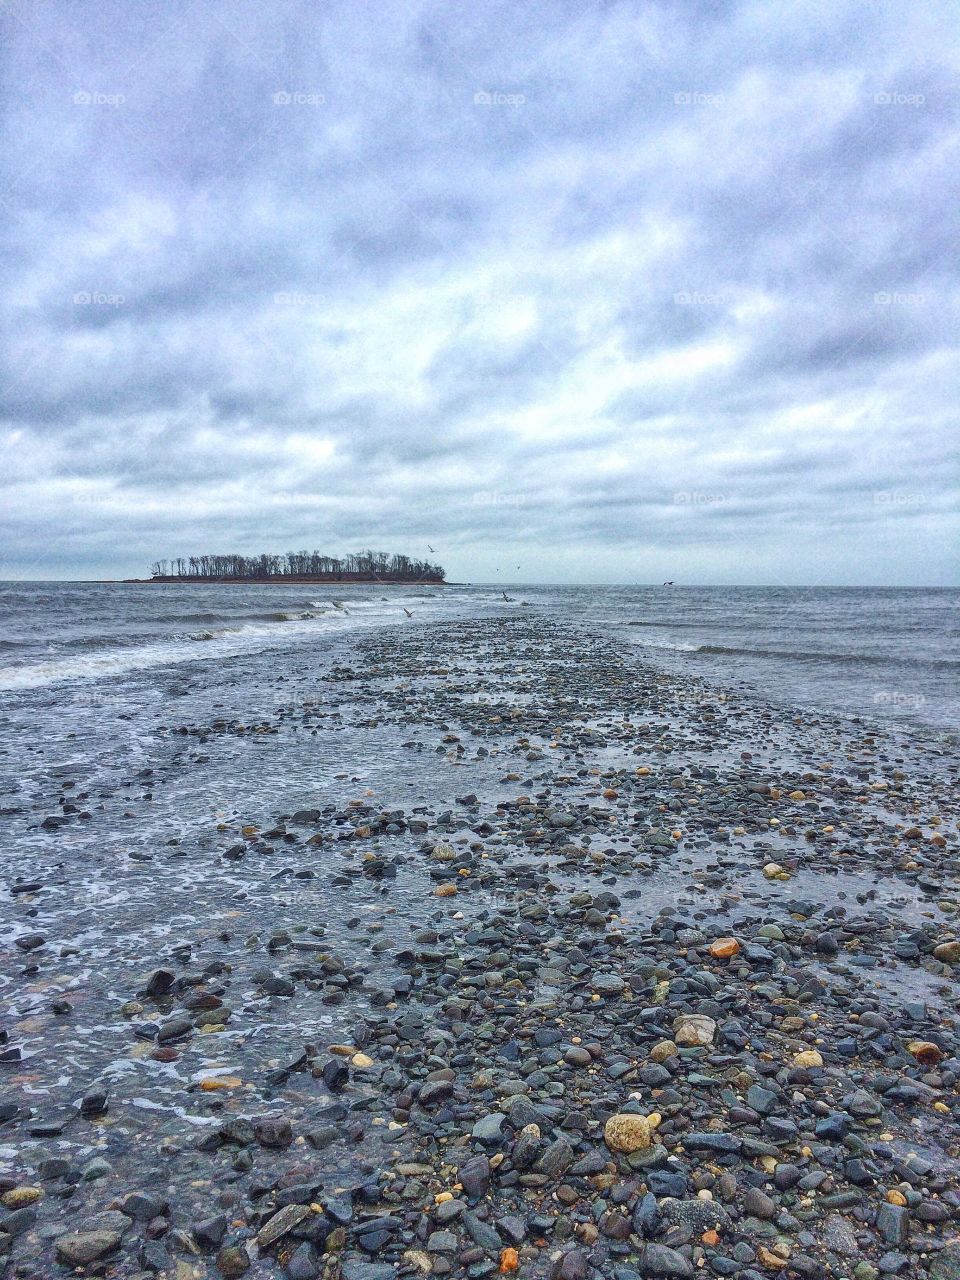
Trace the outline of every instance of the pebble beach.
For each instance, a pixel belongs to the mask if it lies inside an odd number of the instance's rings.
[[[435,1276],[634,1280],[638,1277],[960,1277],[960,865],[956,737],[784,704],[659,663],[577,619],[518,604],[487,614],[359,631],[248,678],[249,658],[171,670],[136,707],[91,686],[40,761],[14,722],[7,756],[32,779],[0,812],[7,838],[0,947],[0,1267],[19,1280],[64,1276],[364,1280]],[[82,717],[117,726],[95,746]]]

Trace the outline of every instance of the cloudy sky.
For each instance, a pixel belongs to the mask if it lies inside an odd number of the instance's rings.
[[[4,361],[0,374],[0,577],[141,575],[155,557],[202,552],[379,547],[424,555],[429,541],[453,578],[509,580],[954,584],[959,581],[956,456],[958,389],[958,11],[954,0],[612,3],[235,0],[3,0],[5,115],[0,209]]]

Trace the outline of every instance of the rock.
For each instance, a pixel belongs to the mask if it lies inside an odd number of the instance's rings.
[[[33,1186],[20,1186],[5,1192],[0,1197],[0,1201],[6,1208],[14,1210],[28,1206],[41,1199],[45,1193],[41,1188]]]
[[[286,1274],[289,1280],[314,1280],[321,1274],[321,1263],[309,1241],[304,1241],[294,1252],[286,1263]]]
[[[952,940],[938,945],[934,947],[933,954],[934,958],[943,963],[951,965],[956,965],[960,964],[960,941],[956,940]]]
[[[453,1092],[453,1082],[445,1080],[429,1081],[421,1086],[417,1101],[420,1106],[426,1108],[438,1105],[452,1096]]]
[[[778,1206],[774,1200],[757,1187],[749,1187],[745,1192],[743,1202],[744,1209],[747,1214],[763,1220],[772,1220],[777,1214],[779,1210]]]
[[[823,1066],[823,1058],[819,1051],[815,1050],[805,1050],[795,1054],[792,1060],[792,1066],[805,1069],[818,1068]]]
[[[622,994],[626,986],[624,980],[617,975],[611,974],[601,974],[595,976],[592,982],[593,989],[604,997],[614,997]]]
[[[897,1246],[905,1246],[909,1241],[910,1220],[908,1209],[891,1203],[885,1202],[879,1206],[876,1218],[876,1229],[886,1244]]]
[[[68,1266],[74,1267],[85,1266],[116,1251],[122,1242],[119,1232],[104,1230],[80,1231],[59,1237],[55,1242],[55,1250],[58,1260]]]
[[[467,1196],[472,1200],[480,1199],[485,1195],[490,1186],[491,1172],[490,1161],[484,1154],[473,1158],[460,1167],[458,1174],[459,1180]]]
[[[432,1232],[427,1241],[427,1249],[432,1253],[453,1253],[458,1249],[459,1245],[456,1235],[452,1231],[441,1230]]]
[[[759,1114],[765,1116],[771,1114],[776,1108],[780,1100],[778,1094],[755,1083],[747,1090],[746,1099],[747,1105]]]
[[[502,1144],[504,1137],[501,1127],[508,1117],[503,1113],[497,1112],[488,1114],[476,1122],[472,1131],[472,1137],[486,1146],[498,1146]]]
[[[589,1273],[589,1267],[586,1255],[581,1250],[573,1249],[563,1254],[555,1263],[551,1275],[553,1280],[585,1280]]]
[[[740,1152],[742,1144],[740,1139],[733,1134],[720,1132],[693,1132],[686,1135],[683,1140],[684,1147],[691,1151],[703,1151],[715,1154],[735,1154]]]
[[[268,1248],[278,1240],[289,1232],[312,1213],[309,1204],[291,1204],[283,1207],[266,1222],[257,1235],[257,1245],[263,1249]]]
[[[713,1019],[704,1015],[691,1014],[679,1016],[673,1023],[673,1037],[677,1045],[683,1047],[705,1046],[712,1045],[718,1024]]]
[[[567,1139],[560,1137],[546,1147],[540,1155],[533,1167],[535,1172],[541,1173],[554,1178],[566,1170],[574,1161],[574,1152]]]
[[[943,1054],[939,1046],[929,1041],[913,1040],[907,1044],[907,1050],[921,1065],[930,1066],[936,1066],[943,1059]]]
[[[503,1245],[502,1239],[496,1229],[489,1223],[480,1218],[474,1212],[466,1211],[462,1216],[463,1225],[475,1244],[489,1252],[499,1252]]]
[[[707,1230],[724,1228],[729,1225],[730,1218],[726,1209],[716,1201],[696,1198],[689,1200],[666,1199],[660,1207],[661,1216],[667,1222],[683,1226],[698,1236]]]
[[[740,950],[740,943],[735,937],[720,937],[710,944],[709,951],[711,956],[716,959],[729,959],[736,955]]]
[[[171,989],[175,980],[175,975],[172,970],[160,968],[152,972],[146,981],[145,993],[148,997],[155,998],[165,996]]]
[[[656,1043],[649,1052],[648,1057],[652,1062],[660,1064],[677,1055],[678,1051],[678,1045],[672,1040],[661,1040]]]
[[[227,1230],[227,1219],[225,1215],[221,1215],[194,1224],[192,1228],[192,1234],[199,1247],[209,1249],[218,1248],[222,1243]]]
[[[627,1154],[649,1147],[651,1143],[651,1132],[649,1122],[645,1116],[629,1113],[617,1113],[607,1120],[604,1130],[604,1139],[608,1148],[615,1152]]]
[[[120,1204],[120,1208],[123,1213],[134,1220],[142,1222],[148,1222],[155,1218],[162,1216],[167,1212],[168,1206],[167,1202],[142,1192],[135,1191],[124,1196]]]
[[[254,1124],[254,1134],[258,1142],[265,1147],[277,1149],[282,1149],[290,1146],[293,1140],[292,1128],[289,1120],[282,1116],[266,1116],[255,1119]]]
[[[860,1252],[854,1231],[850,1223],[844,1218],[838,1214],[832,1212],[827,1218],[824,1224],[823,1233],[824,1242],[827,1248],[846,1257],[854,1257],[859,1256]]]
[[[235,1280],[246,1273],[250,1266],[250,1259],[246,1250],[239,1246],[229,1246],[221,1249],[217,1256],[216,1262],[218,1269],[225,1280]]]
[[[949,1244],[942,1251],[936,1254],[929,1267],[929,1274],[930,1280],[960,1280],[960,1245]]]
[[[638,1268],[641,1275],[655,1277],[661,1276],[689,1278],[695,1275],[693,1264],[677,1251],[660,1244],[647,1244],[641,1253]]]
[[[191,1019],[181,1016],[177,1016],[162,1023],[157,1032],[158,1043],[164,1043],[186,1037],[191,1034],[194,1028]]]
[[[108,1109],[108,1095],[105,1090],[99,1089],[86,1094],[81,1100],[80,1113],[84,1118],[94,1118],[105,1114]]]

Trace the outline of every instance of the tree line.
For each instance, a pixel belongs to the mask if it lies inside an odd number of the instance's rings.
[[[303,577],[336,580],[346,577],[380,578],[406,581],[443,580],[446,574],[440,565],[403,555],[367,550],[336,557],[304,550],[277,555],[265,553],[248,557],[237,554],[193,556],[156,560],[151,567],[152,579],[205,579],[214,580],[237,579],[291,578]]]

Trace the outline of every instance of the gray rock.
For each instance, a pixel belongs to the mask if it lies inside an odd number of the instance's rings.
[[[897,1246],[903,1246],[909,1241],[910,1219],[908,1211],[905,1207],[883,1202],[878,1209],[876,1220],[876,1228],[886,1244]]]
[[[71,1267],[84,1266],[110,1254],[119,1248],[121,1241],[120,1233],[109,1231],[97,1230],[75,1232],[59,1237],[55,1243],[55,1252],[59,1261]]]
[[[671,1276],[689,1278],[695,1275],[692,1263],[677,1251],[660,1244],[648,1244],[643,1248],[637,1268],[642,1276]]]
[[[502,1126],[507,1117],[504,1113],[497,1112],[488,1114],[477,1121],[472,1130],[472,1137],[487,1146],[495,1147],[501,1145],[505,1139],[502,1130]]]
[[[852,1227],[848,1221],[838,1214],[832,1213],[826,1219],[823,1230],[824,1236],[824,1242],[827,1248],[846,1257],[854,1257],[859,1255],[860,1250]]]
[[[498,1251],[502,1248],[502,1240],[496,1229],[489,1223],[481,1219],[471,1211],[465,1211],[462,1216],[462,1221],[464,1226],[474,1243],[489,1252]]]
[[[491,1172],[489,1159],[483,1154],[468,1161],[460,1167],[458,1173],[459,1179],[468,1197],[472,1200],[478,1199],[485,1195],[490,1185]]]

